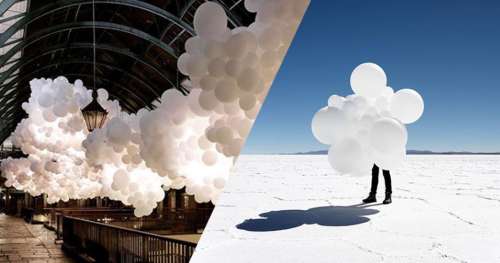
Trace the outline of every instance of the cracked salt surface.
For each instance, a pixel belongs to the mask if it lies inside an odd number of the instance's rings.
[[[405,166],[393,172],[393,205],[383,205],[355,206],[368,194],[370,177],[349,177],[337,175],[330,167],[326,156],[244,155],[239,158],[236,168],[225,189],[199,243],[191,262],[195,263],[226,262],[438,262],[500,262],[500,156],[409,156]],[[380,178],[378,200],[382,201],[384,192],[383,179]]]

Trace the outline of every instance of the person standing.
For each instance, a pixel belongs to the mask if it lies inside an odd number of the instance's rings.
[[[373,203],[377,201],[376,198],[377,187],[378,187],[379,168],[375,163],[372,169],[371,190],[368,197],[362,200],[364,204],[365,203]],[[392,187],[391,182],[390,171],[388,170],[383,170],[383,175],[385,183],[385,198],[383,202],[383,204],[388,204],[392,203],[391,195],[392,193]]]

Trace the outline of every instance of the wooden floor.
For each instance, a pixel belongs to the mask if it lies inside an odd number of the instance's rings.
[[[63,254],[60,245],[54,243],[55,236],[53,232],[46,229],[41,225],[33,225],[25,223],[25,221],[19,218],[0,214],[0,262],[74,262]]]

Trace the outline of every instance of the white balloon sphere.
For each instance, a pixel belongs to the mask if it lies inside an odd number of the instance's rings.
[[[406,157],[406,150],[407,149],[403,148],[391,153],[385,153],[374,150],[373,153],[374,159],[374,163],[382,169],[385,170],[392,170],[398,168],[403,164]]]
[[[217,155],[215,151],[209,150],[210,151],[205,151],[202,157],[202,160],[206,165],[211,166],[215,165],[217,161]]]
[[[342,138],[346,135],[346,131],[345,127],[347,122],[345,114],[340,110],[336,108],[329,107],[325,107],[320,110],[314,115],[311,126],[314,137],[319,141],[324,144],[330,145],[334,143]]]
[[[255,97],[256,96],[251,95],[247,95],[242,97],[239,99],[239,104],[241,108],[242,109],[246,111],[250,110],[255,106],[257,101]]]
[[[223,177],[218,177],[216,178],[215,178],[213,182],[215,187],[219,189],[223,189],[226,183],[226,179]]]
[[[418,120],[422,116],[424,109],[424,103],[423,99],[418,92],[412,89],[401,89],[396,92],[393,96],[391,102],[390,111],[392,115],[403,123],[407,124],[412,123]]]
[[[225,75],[225,69],[226,63],[223,59],[219,58],[215,58],[211,60],[208,65],[208,71],[212,77],[217,77],[215,78],[221,77]]]
[[[215,108],[218,104],[217,98],[215,96],[213,91],[204,91],[200,93],[199,100],[200,106],[205,110],[209,111],[215,109]]]
[[[44,93],[41,94],[38,99],[38,103],[43,107],[47,107],[45,108],[52,106],[52,105],[54,102],[54,101],[53,97],[49,94],[44,92]]]
[[[199,6],[195,13],[193,22],[195,31],[201,38],[208,39],[218,39],[225,33],[227,26],[227,16],[223,8],[218,4],[214,2],[206,2]]]
[[[237,80],[239,88],[242,90],[249,92],[256,90],[259,83],[260,75],[256,69],[251,68],[247,68],[241,72]]]
[[[333,95],[329,97],[328,102],[328,106],[331,107],[335,107],[341,109],[345,101],[345,98],[341,96],[335,95]]]
[[[353,91],[357,94],[369,98],[374,98],[380,95],[384,90],[387,84],[387,78],[385,73],[383,69],[379,66],[373,63],[363,63],[355,68],[352,73],[350,79],[351,86]]]
[[[237,82],[232,79],[223,79],[217,83],[217,86],[215,90],[215,96],[219,101],[227,103],[227,102],[231,102],[237,99],[238,95]]]
[[[356,139],[352,138],[346,138],[332,145],[328,153],[328,158],[331,165],[337,171],[342,174],[357,174],[361,171],[367,170],[367,167],[371,165],[364,151],[362,146]]]
[[[114,117],[116,118],[111,119],[108,124],[107,127],[107,136],[111,142],[116,144],[121,145],[125,143],[130,139],[131,135],[131,130],[129,126],[122,120],[118,118]]]
[[[201,78],[199,83],[201,89],[207,91],[214,90],[217,84],[217,79],[207,75]]]
[[[245,8],[249,11],[255,13],[259,11],[261,7],[264,0],[245,0],[244,3]]]
[[[200,37],[199,36],[195,36],[190,38],[185,42],[185,48],[186,52],[190,54],[194,54],[201,53],[201,52],[204,48],[204,46]]]
[[[398,152],[405,148],[407,141],[407,131],[405,126],[394,119],[388,117],[384,117],[374,122],[372,126],[370,137],[371,146],[377,151],[383,153],[391,153]]]
[[[187,53],[183,53],[178,59],[177,62],[177,66],[180,72],[185,75],[189,75],[188,66],[190,62],[189,63],[190,57],[191,56]]]

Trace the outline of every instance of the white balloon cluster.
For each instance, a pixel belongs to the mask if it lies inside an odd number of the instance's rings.
[[[21,120],[11,138],[14,145],[18,146],[25,153],[30,155],[26,158],[4,160],[1,167],[4,175],[7,179],[6,186],[13,186],[18,189],[24,190],[35,196],[47,192],[49,202],[64,201],[75,198],[86,198],[95,196],[100,190],[100,185],[95,175],[85,162],[85,154],[82,143],[88,133],[80,110],[92,100],[91,92],[86,89],[81,81],[76,81],[74,85],[68,82],[67,78],[59,77],[54,80],[48,79],[35,79],[30,82],[31,94],[29,101],[22,104],[22,108],[27,112],[28,118]]]
[[[147,165],[162,176],[166,175],[175,182],[182,178],[186,179],[185,184],[188,193],[193,193],[198,202],[215,201],[226,181],[234,158],[238,156],[255,118],[271,85],[308,4],[309,0],[280,0],[264,1],[246,0],[245,5],[249,11],[257,13],[255,22],[248,27],[227,28],[227,17],[223,8],[214,2],[206,2],[198,8],[194,18],[194,27],[197,35],[187,40],[185,44],[186,52],[178,58],[178,69],[189,78],[190,95],[185,99],[176,93],[165,93],[162,97],[162,104],[156,111],[146,115],[141,121],[141,135],[147,150],[141,153]],[[160,160],[158,155],[167,157]]]
[[[79,80],[74,86],[63,79],[69,90],[50,87],[52,96],[48,98],[37,93],[38,84],[32,86],[32,100],[51,107],[52,111],[45,113],[44,106],[35,105],[40,113],[28,111],[30,122],[40,122],[41,126],[53,127],[53,122],[58,122],[55,136],[43,141],[51,144],[76,163],[65,162],[66,168],[82,167],[78,173],[56,175],[64,182],[40,188],[35,182],[40,175],[37,170],[30,170],[28,161],[10,159],[2,164],[8,176],[8,183],[20,189],[34,189],[32,193],[48,193],[51,201],[98,196],[108,197],[134,206],[136,216],[148,215],[164,197],[164,190],[186,187],[186,193],[194,195],[197,202],[215,202],[226,182],[235,159],[238,155],[295,33],[310,0],[245,0],[245,7],[252,12],[257,12],[255,23],[249,26],[232,29],[227,28],[227,17],[223,8],[214,2],[206,2],[199,7],[194,16],[194,25],[197,35],[187,40],[185,44],[186,52],[178,58],[178,69],[189,78],[182,83],[191,93],[185,97],[176,90],[170,89],[165,92],[155,110],[142,109],[134,115],[122,112],[118,102],[109,100],[107,92],[102,89],[98,91],[98,102],[109,112],[108,119],[103,128],[94,130],[88,137],[79,109],[90,102],[90,92],[83,88]],[[34,143],[39,143],[40,129],[32,129],[23,123],[24,119],[14,134],[16,145],[28,145],[21,148],[33,159],[40,158],[44,148],[35,153],[29,147]],[[57,165],[47,161],[48,169],[57,174],[60,170]],[[61,101],[58,96],[68,96],[81,93],[86,95],[66,97]],[[69,189],[65,186],[69,183],[76,184]],[[67,137],[60,137],[59,133],[68,133]],[[63,157],[53,159],[59,164]],[[31,133],[27,140],[23,133]],[[61,106],[60,103],[79,107]],[[76,180],[67,183],[69,177]],[[33,80],[37,82],[51,80]]]
[[[375,164],[383,169],[389,170],[398,167],[404,160],[406,155],[407,131],[405,125],[417,121],[423,113],[424,107],[424,102],[422,98],[414,89],[402,89],[395,92],[387,84],[387,77],[382,68],[372,63],[364,63],[355,68],[350,77],[351,87],[355,94],[344,97],[334,95],[329,98],[328,105],[317,112],[312,121],[312,132],[316,139],[323,144],[331,145],[328,158],[332,167],[341,173],[354,175],[366,173]]]

